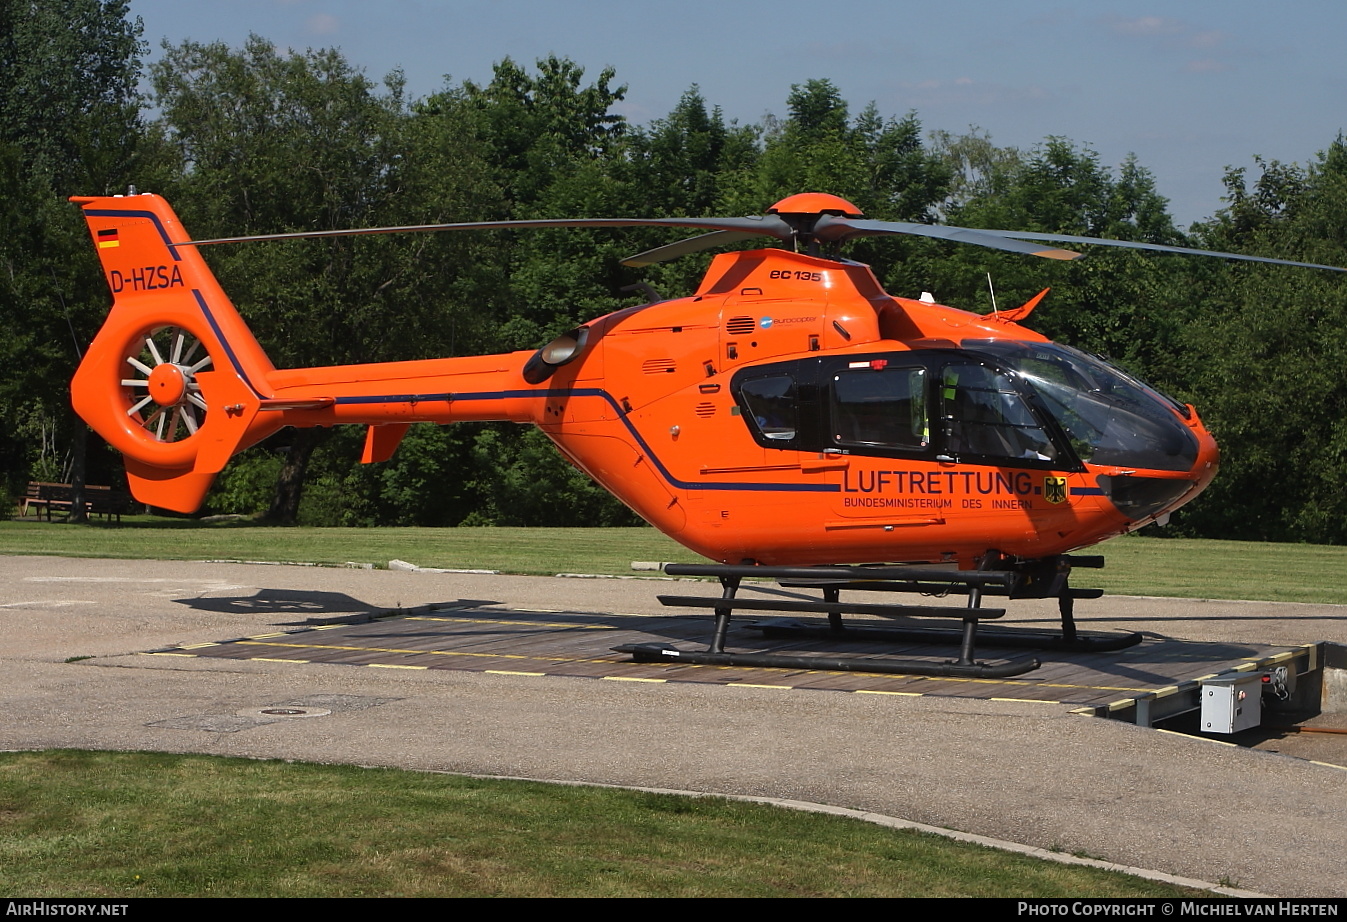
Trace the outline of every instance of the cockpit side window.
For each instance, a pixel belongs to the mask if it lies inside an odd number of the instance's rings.
[[[1190,471],[1198,456],[1198,440],[1183,421],[1188,415],[1187,409],[1103,360],[1057,344],[980,341],[965,341],[964,345],[989,354],[996,363],[1016,374],[1020,387],[1035,394],[1039,407],[1052,417],[1079,459],[1090,464],[1177,471]]]
[[[840,447],[878,448],[896,450],[924,450],[930,443],[930,434],[927,407],[927,370],[923,367],[890,366],[886,363],[877,367],[840,371],[833,376],[831,416],[833,442]]]
[[[941,413],[945,430],[945,450],[956,458],[972,457],[990,459],[1049,462],[1057,458],[1057,451],[1050,436],[1039,423],[1010,378],[1001,371],[979,364],[948,364],[943,368],[941,386]]]

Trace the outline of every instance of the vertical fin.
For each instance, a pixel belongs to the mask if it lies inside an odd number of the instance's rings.
[[[72,380],[72,404],[79,415],[112,446],[124,454],[132,493],[143,503],[189,513],[199,507],[213,479],[229,457],[280,428],[279,414],[257,415],[274,368],[194,246],[173,246],[190,240],[166,200],[154,195],[73,198],[81,207],[113,298],[113,307]]]

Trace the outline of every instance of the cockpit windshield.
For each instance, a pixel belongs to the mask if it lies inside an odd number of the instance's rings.
[[[1176,415],[1180,408],[1173,401],[1102,360],[1057,344],[972,340],[965,340],[963,346],[993,356],[999,363],[1017,373],[1023,383],[1034,390],[1042,404],[1062,428],[1080,459],[1088,463],[1158,470],[1187,471],[1195,464],[1199,446],[1196,438]]]

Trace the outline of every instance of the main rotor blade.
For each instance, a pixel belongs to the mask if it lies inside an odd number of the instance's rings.
[[[717,230],[643,252],[622,260],[620,264],[631,267],[642,267],[678,258],[718,246],[756,238],[765,235],[761,232],[725,230]]]
[[[218,238],[177,243],[169,246],[196,246],[212,244],[402,233],[433,232],[454,230],[573,228],[596,227],[683,227],[744,233],[748,236],[770,236],[785,240],[791,239],[793,232],[789,225],[776,215],[716,218],[616,218],[538,219],[401,226],[285,233]]]
[[[1169,245],[1154,244],[1141,242],[1046,233],[1027,233],[997,230],[985,232],[1025,239],[1097,245],[1175,253],[1187,255],[1201,255],[1233,260],[1257,262],[1305,268],[1314,268],[1347,273],[1347,268],[1296,261]]]
[[[1105,246],[1189,255],[1200,255],[1226,259],[1347,272],[1347,268],[1289,260],[1254,256],[1186,247],[1054,233],[1025,232],[995,229],[973,229],[944,225],[927,225],[859,219],[825,215],[819,218],[813,233],[821,240],[840,242],[859,236],[887,234],[906,234],[945,239],[1059,259],[1075,259],[1083,255],[1067,250],[1038,248],[1031,245],[1016,247],[1003,245],[1005,241],[1027,240]]]
[[[944,225],[933,225],[848,218],[843,216],[821,215],[813,229],[814,236],[823,241],[841,243],[854,237],[893,234],[920,236],[957,242],[1060,260],[1073,260],[1081,258],[1083,254],[1070,250],[1043,247],[1017,240],[1005,235],[1010,232],[994,232]]]

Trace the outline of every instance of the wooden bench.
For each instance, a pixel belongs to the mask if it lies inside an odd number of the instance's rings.
[[[30,507],[35,508],[35,514],[40,518],[45,510],[47,520],[51,522],[53,509],[68,515],[73,505],[74,489],[72,485],[60,483],[30,482],[20,504],[20,515],[25,518]],[[121,514],[132,512],[132,499],[125,490],[101,485],[85,485],[84,490],[85,508],[88,515],[100,515],[107,519],[115,516],[120,523]]]

